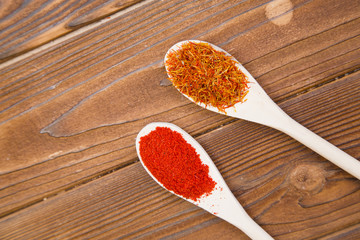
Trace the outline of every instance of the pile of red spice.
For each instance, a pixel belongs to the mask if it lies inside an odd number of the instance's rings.
[[[189,199],[196,201],[202,196],[211,193],[216,184],[213,179],[209,176],[209,170],[208,166],[202,163],[199,155],[193,147],[183,138],[181,134],[166,127],[158,127],[147,135],[140,138],[140,147],[139,149],[142,161],[147,168],[158,181],[167,189],[172,191],[177,194]]]
[[[230,56],[228,56],[223,52],[215,50],[209,43],[198,43],[189,41],[181,45],[180,49],[168,53],[165,64],[170,80],[173,84],[181,93],[185,94],[197,103],[201,103],[215,107],[220,111],[225,113],[225,109],[243,101],[248,92],[248,80],[244,73],[240,71],[236,65],[236,61]]]

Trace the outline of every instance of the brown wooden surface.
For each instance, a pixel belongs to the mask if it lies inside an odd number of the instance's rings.
[[[0,233],[1,239],[199,239],[248,239],[243,233],[231,225],[172,195],[161,188],[147,175],[137,158],[134,143],[138,131],[146,124],[155,121],[171,122],[186,130],[200,142],[215,162],[230,188],[249,214],[276,239],[360,239],[360,181],[340,169],[293,139],[273,129],[253,123],[209,112],[189,102],[166,82],[166,75],[162,61],[165,53],[174,43],[186,39],[201,39],[219,45],[240,60],[281,108],[296,120],[356,158],[360,160],[360,27],[360,0],[351,0],[207,1],[148,1],[139,2],[135,1],[70,1],[15,1],[0,10],[0,41],[9,45],[0,52],[9,54],[0,66]],[[119,2],[134,4],[132,8],[117,12],[104,22],[98,20],[119,9],[112,8]],[[69,35],[56,38],[71,31],[64,25],[77,21],[78,29]],[[31,42],[42,34],[46,34],[46,40]],[[25,24],[24,16],[31,16],[32,24]],[[30,50],[55,38],[56,42]],[[57,4],[69,6],[69,12],[60,9]],[[101,6],[109,11],[100,11]]]
[[[90,1],[82,0],[78,1],[72,0],[68,1],[64,0],[0,0],[0,29],[1,33],[0,38],[0,62],[3,62],[32,49],[88,24],[101,19],[113,13],[126,8],[142,0],[102,0]]]

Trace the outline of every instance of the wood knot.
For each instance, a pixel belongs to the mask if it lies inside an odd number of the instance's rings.
[[[291,20],[293,16],[293,5],[291,1],[289,0],[274,0],[267,4],[267,5],[265,9],[265,12],[268,19],[273,23],[279,26],[282,26],[288,24]]]
[[[305,165],[300,165],[293,169],[291,173],[290,174],[290,183],[298,189],[298,190],[308,192],[313,194],[321,191],[325,183],[325,171],[321,168],[320,167],[307,164],[303,164]]]

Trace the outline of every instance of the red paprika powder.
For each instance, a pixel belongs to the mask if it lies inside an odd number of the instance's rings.
[[[213,179],[209,176],[209,169],[207,165],[203,164],[197,151],[184,139],[181,134],[166,127],[158,127],[148,134],[140,138],[139,146],[139,150],[142,161],[147,168],[158,181],[167,189],[188,199],[197,200],[202,196],[211,193],[216,184]]]

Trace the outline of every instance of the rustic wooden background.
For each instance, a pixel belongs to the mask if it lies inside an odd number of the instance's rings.
[[[360,158],[360,0],[277,0],[209,1],[165,0],[161,1],[109,0],[86,1],[44,0],[0,0],[0,239],[248,239],[243,233],[231,225],[163,190],[145,172],[138,160],[135,149],[135,138],[142,126],[154,121],[171,122],[186,130],[200,142],[212,158],[237,198],[255,220],[276,239],[360,239],[360,181],[340,169],[301,144],[282,133],[264,126],[210,112],[191,103],[169,85],[162,61],[167,50],[178,41],[188,39],[200,39],[216,44],[231,53],[247,68],[279,106],[296,120],[356,158]]]

